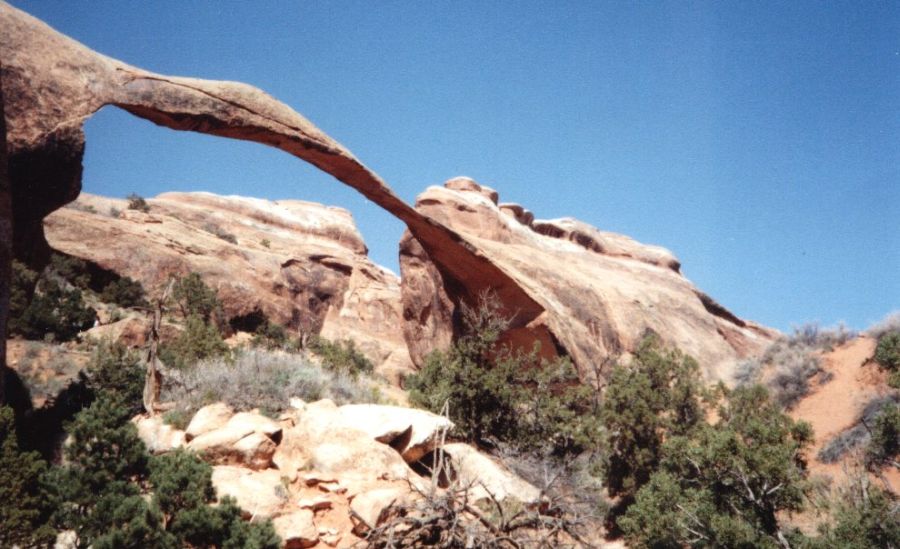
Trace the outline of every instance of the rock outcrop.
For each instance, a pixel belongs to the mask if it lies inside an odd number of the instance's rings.
[[[513,501],[528,505],[537,504],[542,496],[539,490],[471,446],[459,443],[445,444],[443,435],[453,428],[449,420],[423,411],[393,406],[371,405],[335,405],[330,399],[309,403],[295,399],[293,408],[283,413],[277,422],[253,412],[237,412],[221,402],[198,409],[184,432],[164,423],[161,416],[139,416],[133,419],[141,438],[155,454],[183,448],[213,465],[212,482],[218,498],[233,497],[247,520],[271,520],[286,549],[301,547],[352,547],[369,531],[394,517],[401,507],[418,501],[426,495],[439,496],[446,488],[465,495],[466,501]],[[426,475],[431,458],[415,463],[421,453],[444,448],[447,487]]]
[[[617,353],[629,350],[645,329],[651,329],[710,365],[759,349],[769,333],[736,318],[673,272],[668,256],[638,246],[639,258],[630,243],[615,242],[559,222],[552,227],[533,221],[529,212],[514,205],[497,206],[497,193],[461,178],[450,184],[448,190],[425,192],[416,209],[399,199],[383,181],[344,148],[295,111],[254,87],[239,83],[164,76],[100,55],[17,9],[0,2],[0,27],[5,35],[0,47],[0,61],[8,159],[9,193],[0,186],[0,237],[12,221],[13,254],[33,267],[43,267],[49,253],[41,222],[47,215],[76,198],[80,193],[85,120],[104,105],[113,105],[165,127],[264,143],[303,159],[350,186],[406,224],[410,235],[403,241],[404,327],[412,358],[419,364],[424,353],[449,341],[460,304],[475,304],[487,289],[495,293],[506,315],[517,319],[507,338],[525,345],[537,338],[549,354],[564,352],[572,356],[582,373]],[[10,259],[0,248],[0,321],[7,315],[8,300],[4,298]],[[565,240],[537,232],[568,234]],[[585,234],[596,249],[584,248]],[[464,209],[451,214],[448,203]],[[154,222],[152,215],[141,219],[149,225]]]
[[[94,268],[134,278],[152,295],[159,295],[171,277],[196,272],[218,293],[226,319],[236,328],[252,332],[264,318],[286,326],[295,333],[318,334],[331,339],[351,338],[387,378],[395,380],[412,367],[400,329],[401,313],[399,277],[369,260],[365,246],[348,210],[295,200],[276,201],[201,193],[166,193],[149,200],[149,213],[127,209],[127,201],[81,193],[76,202],[47,216],[43,226],[51,248],[88,261]]]
[[[514,319],[505,339],[513,345],[530,349],[532,341],[540,341],[545,355],[565,354],[572,357],[582,376],[589,377],[610,358],[629,354],[649,331],[698,359],[711,379],[729,379],[727,367],[737,359],[760,351],[770,343],[775,332],[737,318],[690,283],[680,272],[680,263],[671,252],[660,247],[644,245],[624,236],[603,232],[574,219],[540,221],[520,205],[499,204],[496,190],[484,188],[468,178],[456,178],[439,187],[430,187],[417,198],[417,211],[459,235],[466,248],[491,264],[491,270],[480,270],[477,285],[466,284],[443,267],[454,248],[441,249],[444,259],[436,261],[415,235],[407,232],[401,244],[401,269],[406,339],[413,359],[419,365],[428,351],[446,346],[459,330],[459,304],[468,303],[484,289],[506,288],[506,292],[495,292],[504,310]]]

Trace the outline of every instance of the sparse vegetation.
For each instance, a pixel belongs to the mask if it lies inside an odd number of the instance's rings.
[[[222,401],[239,410],[258,408],[271,414],[287,408],[290,399],[294,397],[309,401],[329,398],[340,404],[379,402],[381,397],[376,384],[366,376],[354,377],[345,372],[337,372],[325,369],[300,355],[260,349],[251,349],[240,352],[230,361],[217,358],[200,361],[181,372],[181,382],[165,386],[163,400],[177,402],[183,410],[195,410],[207,404]]]
[[[196,314],[192,314],[187,317],[183,330],[176,340],[161,347],[160,352],[160,358],[165,364],[178,369],[185,369],[199,360],[226,355],[229,351],[217,327]]]
[[[22,263],[14,260],[11,292],[9,332],[33,340],[67,341],[73,339],[82,331],[92,326],[96,318],[96,313],[85,305],[81,292],[78,288],[66,289],[55,274],[48,270],[41,277]]]
[[[448,404],[450,417],[456,425],[455,434],[474,442],[491,446],[501,443],[511,444],[522,450],[535,450],[550,445],[552,453],[575,453],[594,443],[599,425],[595,403],[586,387],[580,384],[570,363],[564,359],[550,363],[539,359],[539,348],[527,353],[515,352],[498,342],[509,321],[501,316],[497,302],[486,296],[478,308],[463,308],[465,333],[448,351],[431,353],[421,371],[406,380],[411,403],[438,413]]]
[[[661,450],[660,467],[636,494],[635,502],[617,522],[631,547],[789,547],[788,537],[795,535],[781,527],[778,513],[802,510],[807,487],[803,456],[812,434],[808,424],[794,422],[772,403],[762,386],[740,388],[727,395],[718,412],[720,419],[716,425],[700,423],[697,429],[667,439]]]
[[[107,284],[103,289],[99,295],[100,300],[106,303],[116,304],[123,307],[135,307],[146,306],[145,292],[141,284],[127,276],[123,276]]]
[[[650,478],[658,468],[663,456],[663,443],[670,438],[687,435],[700,426],[704,420],[702,401],[704,394],[699,381],[699,367],[694,360],[674,350],[662,349],[658,338],[651,336],[643,341],[637,350],[632,365],[616,366],[611,373],[602,406],[602,418],[607,434],[608,463],[605,468],[604,477],[610,495],[622,497],[627,503]]]
[[[889,385],[895,388],[900,388],[900,331],[888,331],[881,335],[878,340],[874,357],[876,362],[889,372]]]
[[[217,224],[212,222],[208,222],[203,225],[203,230],[219,238],[232,244],[237,244],[238,242],[235,235],[227,231]]]
[[[130,193],[126,198],[128,201],[127,209],[140,211],[146,213],[150,211],[150,206],[144,198],[139,195],[135,193]]]
[[[65,207],[71,209],[84,212],[93,214],[98,213],[96,209],[93,205],[83,203],[76,200],[65,205]]]
[[[871,483],[866,473],[859,472],[838,493],[832,521],[825,522],[820,528],[820,536],[806,540],[803,546],[813,549],[851,548],[856,549],[900,549],[900,503],[895,495]]]
[[[216,292],[205,283],[199,273],[192,272],[185,276],[177,279],[173,285],[172,297],[179,308],[182,316],[186,319],[193,314],[208,322],[214,313],[221,309],[221,305]]]
[[[772,395],[773,400],[785,409],[790,409],[809,392],[811,382],[818,374],[820,383],[827,382],[830,377],[822,369],[820,356],[821,352],[828,352],[854,338],[857,334],[842,325],[832,328],[824,329],[815,324],[807,324],[794,329],[793,335],[780,338],[770,346],[759,360],[752,359],[743,361],[738,365],[734,380],[740,385],[751,385],[760,382],[764,367],[770,367],[774,370],[766,383]]]
[[[319,356],[325,368],[338,373],[347,374],[353,377],[363,374],[371,374],[374,370],[374,365],[364,354],[357,349],[354,341],[349,339],[341,341],[332,341],[315,335],[309,343],[309,350]]]
[[[46,523],[47,515],[50,510],[40,495],[40,479],[46,470],[46,464],[36,452],[27,452],[20,450],[15,429],[13,410],[7,407],[0,407],[0,499],[3,503],[0,507],[0,547],[37,547],[51,545],[55,538],[55,533]]]

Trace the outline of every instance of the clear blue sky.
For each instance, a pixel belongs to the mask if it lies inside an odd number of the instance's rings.
[[[782,329],[811,320],[828,325],[842,320],[860,329],[900,306],[900,2],[542,2],[129,2],[12,0],[14,4],[100,52],[157,72],[246,82],[257,85],[300,111],[382,176],[405,199],[411,202],[424,187],[463,174],[499,189],[502,200],[520,202],[543,218],[573,216],[599,227],[672,249],[682,260],[687,277],[739,315]],[[397,245],[403,226],[338,182],[286,154],[257,145],[162,129],[107,107],[88,123],[84,190],[118,196],[188,190],[319,201],[351,209],[376,261],[397,271]]]

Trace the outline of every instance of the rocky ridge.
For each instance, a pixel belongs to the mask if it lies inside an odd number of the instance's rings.
[[[672,253],[660,247],[641,244],[625,236],[604,232],[574,219],[538,220],[521,205],[498,203],[498,193],[467,178],[455,178],[440,187],[430,187],[417,198],[416,207],[420,213],[455,232],[471,250],[493,266],[493,273],[483,271],[477,285],[461,285],[420,243],[410,231],[401,241],[401,269],[406,339],[413,359],[419,365],[429,350],[446,347],[458,331],[458,308],[480,292],[500,287],[516,290],[495,293],[514,321],[506,337],[510,343],[528,349],[537,340],[547,356],[563,354],[571,357],[583,376],[592,377],[596,367],[633,350],[646,334],[653,331],[668,343],[699,359],[710,379],[728,379],[736,359],[761,352],[777,333],[735,316],[699,290],[680,273],[680,263]],[[454,250],[441,249],[445,257]]]

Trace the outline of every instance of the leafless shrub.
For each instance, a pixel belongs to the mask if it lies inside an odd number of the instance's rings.
[[[302,355],[259,349],[248,349],[240,352],[231,360],[221,357],[201,361],[180,373],[180,380],[168,382],[164,389],[163,400],[178,403],[182,409],[195,410],[207,404],[222,401],[239,410],[259,408],[265,412],[273,414],[287,407],[290,398],[295,397],[308,401],[330,398],[339,404],[379,402],[382,398],[375,382],[366,376],[359,376],[355,379],[349,375],[329,371]]]
[[[900,332],[900,311],[893,311],[884,318],[866,330],[865,334],[875,339],[880,339],[883,335],[894,332]]]
[[[735,384],[739,386],[750,385],[759,382],[764,364],[759,358],[749,358],[741,361],[737,363],[733,376]]]
[[[822,447],[817,456],[818,460],[825,463],[834,463],[840,460],[849,452],[866,445],[871,438],[870,429],[877,417],[885,407],[900,402],[900,395],[889,395],[872,399],[864,408],[856,424],[852,427],[838,434]]]
[[[489,500],[473,501],[474,483],[464,483],[447,472],[449,465],[439,449],[431,473],[432,482],[424,489],[410,482],[410,490],[418,496],[411,503],[395,504],[382,512],[383,523],[365,533],[366,547],[385,548],[438,547],[451,549],[474,548],[574,548],[593,547],[584,534],[593,527],[593,534],[599,532],[599,521],[594,521],[596,513],[582,514],[582,508],[573,505],[570,497],[563,496],[558,488],[562,479],[571,480],[570,471],[565,467],[538,459],[534,461],[524,460],[519,463],[544,479],[541,502],[530,505],[508,498],[502,501],[488,492]],[[448,486],[441,487],[448,478]]]

